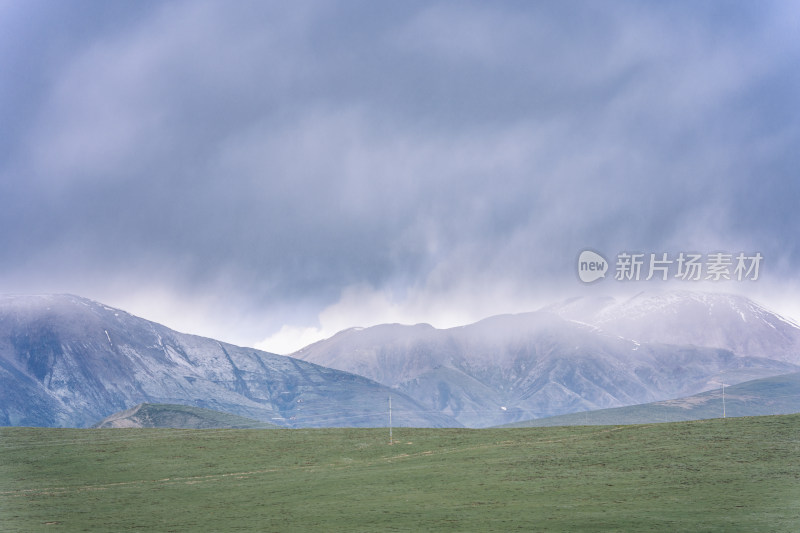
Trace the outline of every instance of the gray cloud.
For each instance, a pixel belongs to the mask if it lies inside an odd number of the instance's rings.
[[[7,206],[0,214],[0,288],[6,292],[74,291],[180,327],[252,344],[285,324],[314,325],[317,315],[360,286],[394,297],[389,303],[426,319],[425,306],[445,314],[444,301],[513,308],[540,295],[578,290],[570,266],[583,246],[609,251],[760,250],[772,263],[772,283],[789,279],[800,261],[791,230],[800,227],[796,212],[798,155],[798,11],[789,3],[576,3],[562,4],[442,2],[404,3],[157,2],[128,4],[80,2],[67,7],[35,3],[2,6],[2,59],[8,82],[1,84],[0,190]]]

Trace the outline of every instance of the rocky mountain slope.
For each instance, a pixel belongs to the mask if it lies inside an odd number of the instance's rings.
[[[176,332],[160,325],[83,298],[66,295],[0,297],[0,425],[84,427],[116,412],[144,402],[195,405],[290,427],[342,426],[376,426],[386,425],[388,397],[392,395],[395,425],[430,426],[459,426],[457,421],[441,413],[431,413],[408,397],[361,376],[286,357]]]
[[[411,396],[429,409],[452,416],[467,426],[480,427],[567,413],[644,403],[694,394],[714,388],[714,381],[724,372],[728,384],[800,370],[800,328],[744,298],[688,293],[672,293],[619,303],[609,299],[572,300],[531,313],[497,316],[466,326],[442,330],[424,324],[412,326],[386,325],[346,330],[294,353],[293,357],[366,376]]]

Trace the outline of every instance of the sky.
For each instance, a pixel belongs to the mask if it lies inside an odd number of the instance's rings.
[[[0,0],[0,293],[75,293],[187,332],[285,354],[348,327],[394,322],[456,326],[499,313],[528,311],[568,297],[672,289],[725,291],[747,296],[800,320],[800,211],[800,3],[789,1],[495,1],[172,1]],[[614,280],[619,253],[666,254],[674,262],[681,252],[762,255],[758,279],[682,280],[670,270],[667,281]],[[579,280],[576,261],[583,249],[597,252],[609,262],[607,276],[591,284]]]

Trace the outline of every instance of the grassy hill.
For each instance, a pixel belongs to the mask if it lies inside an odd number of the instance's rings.
[[[508,429],[394,429],[395,443],[388,445],[386,429],[209,430],[0,428],[0,525],[1,531],[198,531],[534,531],[796,531],[800,522],[800,414],[635,426],[604,426]]]
[[[645,404],[562,415],[508,424],[502,427],[542,427],[584,425],[615,425],[698,420],[723,417],[723,401],[721,388],[711,391],[683,398]],[[800,413],[800,372],[749,381],[725,388],[724,414],[728,417],[755,416]]]
[[[279,426],[224,412],[192,406],[169,404],[162,404],[142,403],[130,409],[113,414],[92,427],[99,428],[163,428],[186,429],[224,429],[228,428],[239,429],[260,429],[275,428]]]

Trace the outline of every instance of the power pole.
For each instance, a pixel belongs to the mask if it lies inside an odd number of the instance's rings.
[[[389,395],[389,445],[393,444],[392,429],[392,412],[391,399],[391,395]]]
[[[722,385],[722,393],[723,413],[723,418],[726,418],[725,401],[725,396],[724,389],[725,387],[724,380],[723,378]]]

